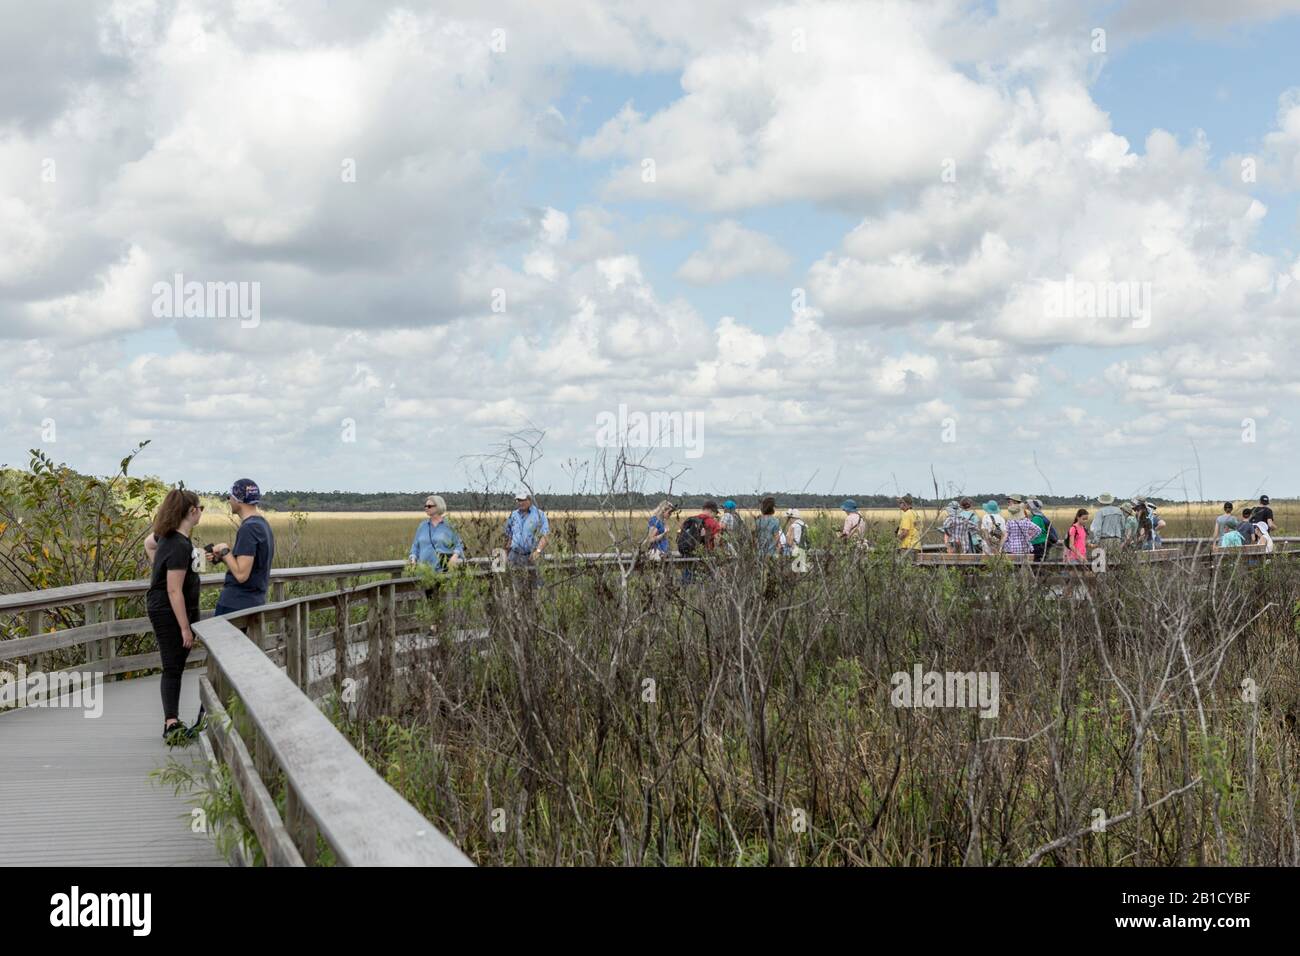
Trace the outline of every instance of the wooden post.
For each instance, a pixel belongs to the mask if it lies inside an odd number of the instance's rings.
[[[398,671],[397,622],[397,592],[395,583],[384,586],[383,625],[386,657],[386,693],[390,694],[396,689],[391,686],[396,680]]]
[[[248,619],[245,635],[255,644],[261,647],[261,642],[263,631],[263,624],[261,614]]]
[[[269,746],[263,734],[257,731],[250,719],[250,728],[255,738],[254,753],[254,762],[258,775],[262,782],[269,790],[274,782],[274,760]]]
[[[306,812],[293,786],[286,782],[285,823],[305,865],[310,866],[315,865],[317,858],[317,828],[315,822]]]
[[[87,645],[87,664],[94,663],[99,665],[96,669],[107,675],[111,670],[115,654],[116,638],[108,637]],[[115,620],[115,600],[110,598],[106,600],[87,602],[85,606],[85,619],[87,624],[100,623],[109,623]]]
[[[347,654],[347,634],[349,625],[350,607],[348,595],[344,593],[334,599],[336,622],[334,640],[335,656],[334,686],[337,694],[341,695],[343,690],[342,683],[346,676]]]
[[[43,633],[45,611],[38,609],[27,612],[26,617],[27,631],[29,636],[36,636]],[[49,671],[49,654],[39,654],[33,658],[34,670],[41,671]]]
[[[285,619],[285,665],[287,674],[300,690],[304,690],[306,681],[305,670],[306,656],[302,639],[301,616],[301,606],[294,606]]]
[[[367,605],[367,626],[368,648],[366,671],[367,682],[363,712],[370,715],[381,713],[384,708],[384,694],[387,677],[385,673],[385,658],[383,644],[383,621],[381,603],[381,592],[377,589],[371,589],[366,593]]]

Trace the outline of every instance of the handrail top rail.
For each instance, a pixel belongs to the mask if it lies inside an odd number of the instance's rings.
[[[0,595],[0,613],[10,613],[119,597],[129,597],[147,592],[151,581],[147,577],[117,581],[94,582]],[[359,562],[351,564],[272,568],[270,578],[272,582],[317,578],[388,573],[402,570],[409,565],[405,559],[391,559],[382,561]],[[559,555],[543,555],[543,560],[550,562],[569,560],[578,561],[612,561],[632,559],[636,554],[629,552],[594,552]],[[200,574],[200,586],[211,587],[223,583],[226,571]],[[488,566],[492,559],[487,557],[473,557],[465,562],[472,566]]]
[[[258,646],[223,617],[200,621],[193,626],[230,690],[239,697],[244,709],[273,754],[294,793],[344,865],[405,865],[472,866],[467,856],[376,773],[331,721]]]

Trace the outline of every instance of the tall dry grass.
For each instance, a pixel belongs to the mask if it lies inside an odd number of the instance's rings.
[[[537,595],[510,576],[471,580],[447,589],[438,606],[442,641],[416,661],[389,710],[339,721],[373,765],[480,864],[617,865],[1196,865],[1300,863],[1297,829],[1297,632],[1300,574],[1292,563],[1224,563],[1218,570],[1147,566],[1114,569],[1089,583],[1052,584],[1010,569],[963,572],[908,566],[884,549],[870,554],[839,552],[801,576],[755,556],[718,563],[687,587],[668,569],[593,568],[553,575]],[[986,720],[970,709],[910,709],[890,705],[890,674],[925,670],[999,673],[999,716]],[[453,640],[456,631],[486,626],[484,639]]]

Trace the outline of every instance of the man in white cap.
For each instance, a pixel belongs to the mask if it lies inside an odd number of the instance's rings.
[[[788,554],[797,556],[806,549],[805,539],[807,527],[801,516],[801,512],[796,508],[789,508],[785,513],[787,520],[785,535]]]
[[[1097,500],[1100,506],[1090,525],[1089,532],[1090,540],[1096,541],[1099,547],[1107,549],[1113,554],[1119,551],[1123,543],[1125,535],[1125,514],[1115,503],[1115,497],[1109,493],[1102,493]]]
[[[505,524],[505,549],[509,566],[531,569],[535,575],[537,561],[541,556],[548,542],[549,532],[549,523],[545,513],[533,505],[530,491],[521,488],[515,495],[516,509],[510,512]]]

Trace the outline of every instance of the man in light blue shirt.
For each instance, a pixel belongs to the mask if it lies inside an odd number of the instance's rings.
[[[515,496],[517,508],[511,512],[505,523],[505,532],[507,560],[511,566],[531,568],[543,552],[548,542],[549,522],[544,512],[534,506],[529,491],[521,489]]]
[[[1089,544],[1095,544],[1114,553],[1119,551],[1125,539],[1125,515],[1121,508],[1115,505],[1115,497],[1109,493],[1102,493],[1097,500],[1100,506],[1092,520],[1089,530]]]
[[[417,529],[408,556],[408,562],[412,564],[421,563],[430,565],[436,572],[446,572],[451,565],[460,564],[464,559],[464,545],[459,535],[445,518],[447,507],[444,499],[437,495],[430,495],[425,504],[427,520],[421,523]]]

